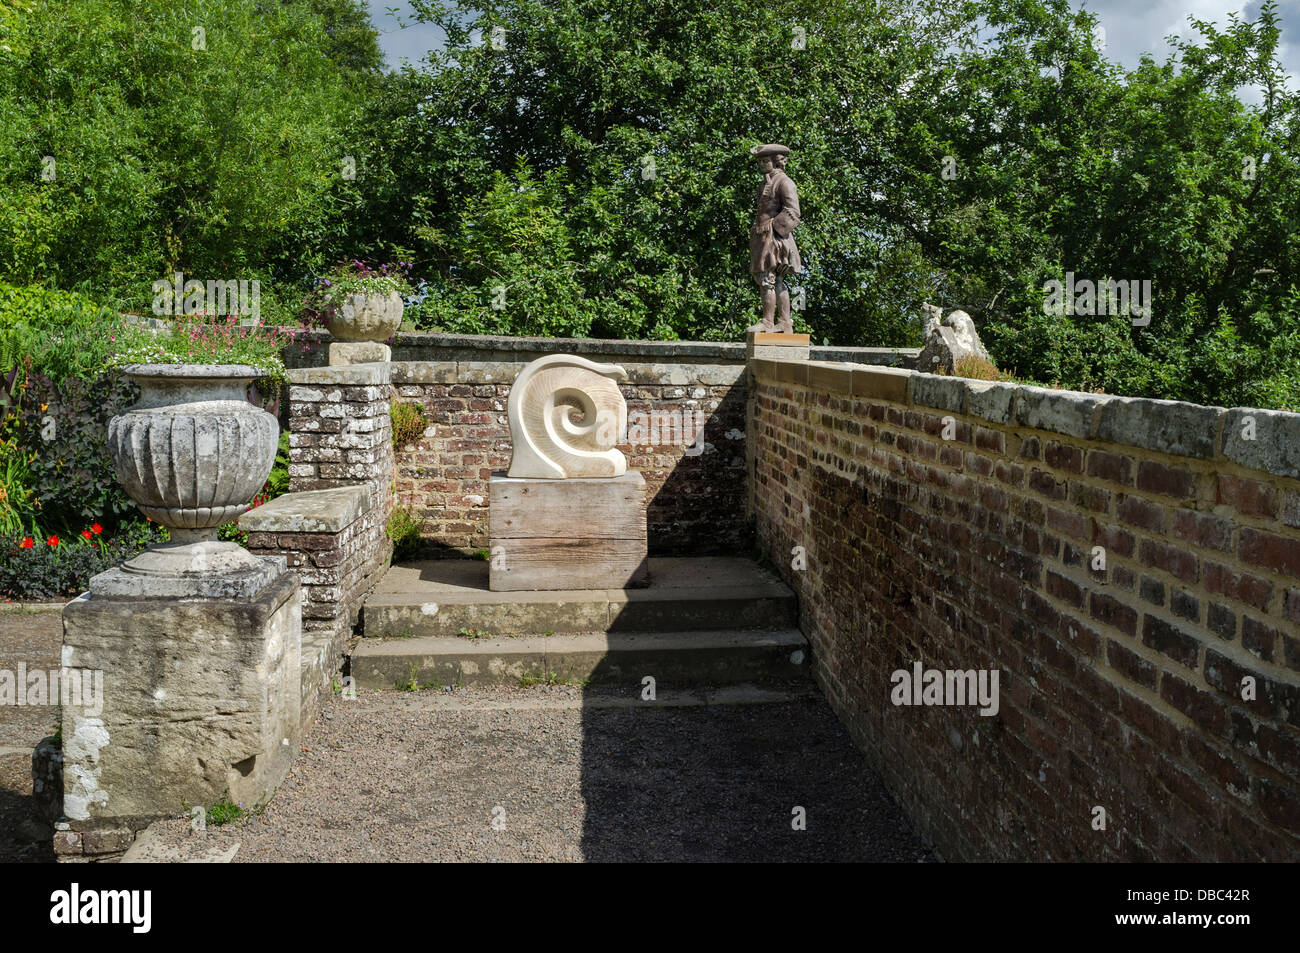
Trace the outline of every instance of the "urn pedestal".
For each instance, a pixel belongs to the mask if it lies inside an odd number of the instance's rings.
[[[279,428],[275,417],[246,400],[247,384],[258,372],[243,365],[132,365],[125,372],[141,386],[141,400],[109,423],[109,451],[118,479],[143,513],[171,531],[171,542],[153,546],[121,566],[93,577],[89,591],[63,608],[63,670],[94,674],[103,692],[62,708],[62,855],[107,856],[128,848],[136,833],[153,820],[228,801],[251,808],[269,799],[287,772],[301,736],[301,589],[282,557],[256,557],[235,543],[217,540],[218,527],[240,515],[265,482],[275,458]]]

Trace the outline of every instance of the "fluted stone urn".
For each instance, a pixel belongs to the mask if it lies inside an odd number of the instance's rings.
[[[357,292],[348,294],[331,306],[326,314],[327,328],[333,337],[346,342],[382,342],[391,337],[400,327],[403,313],[403,303],[399,294],[395,291],[386,295]]]
[[[142,513],[170,530],[171,542],[152,546],[120,567],[92,579],[91,595],[233,596],[250,594],[276,575],[276,567],[235,543],[218,541],[218,527],[244,513],[269,476],[277,450],[279,427],[276,417],[246,400],[248,384],[260,374],[247,365],[138,364],[123,369],[141,388],[141,400],[109,422],[108,449],[117,479]]]

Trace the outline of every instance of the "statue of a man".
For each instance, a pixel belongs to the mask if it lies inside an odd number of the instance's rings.
[[[785,275],[801,271],[802,263],[793,235],[794,229],[799,225],[801,216],[796,186],[783,170],[791,149],[781,144],[767,144],[750,149],[765,177],[757,196],[755,217],[750,236],[750,272],[760,289],[763,319],[749,330],[772,332],[779,307],[780,332],[792,333],[790,293],[784,282]]]

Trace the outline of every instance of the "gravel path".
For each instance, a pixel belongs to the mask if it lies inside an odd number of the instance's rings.
[[[776,703],[679,705],[661,695],[658,706],[563,686],[539,686],[528,689],[459,689],[454,692],[372,693],[351,701],[331,697],[283,786],[264,812],[193,836],[185,819],[159,825],[163,843],[201,837],[211,846],[240,845],[235,861],[918,861],[931,859],[823,701],[805,688]],[[795,807],[805,809],[806,830],[791,829]]]
[[[185,818],[157,826],[158,841],[186,847],[240,844],[235,861],[659,861],[664,860],[913,861],[932,860],[815,689],[805,684],[661,693],[656,702],[573,686],[367,693],[352,701],[333,695],[308,735],[287,780],[263,812],[193,835]],[[51,862],[50,841],[32,821],[31,749],[54,729],[57,709],[0,707],[0,862]],[[60,614],[0,610],[0,668],[58,666],[61,639]],[[794,808],[802,808],[807,829],[793,830]]]
[[[33,821],[34,803],[32,796],[31,770],[32,752],[41,739],[53,733],[57,726],[58,706],[30,707],[0,706],[0,863],[29,862],[52,862],[54,858],[51,842],[52,830]],[[0,611],[0,669],[16,672],[21,661],[30,669],[51,669],[59,666],[62,640],[61,614],[57,610],[33,612],[4,606]]]

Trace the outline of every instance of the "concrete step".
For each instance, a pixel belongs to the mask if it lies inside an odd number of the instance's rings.
[[[798,625],[795,595],[776,575],[748,559],[729,557],[649,558],[650,585],[635,589],[582,589],[524,592],[493,592],[488,589],[488,563],[482,560],[433,560],[391,567],[368,598],[361,613],[365,637],[456,637],[464,630],[495,636],[589,633],[694,631],[725,629],[792,629]],[[580,582],[580,569],[575,567],[573,582]]]
[[[402,639],[362,639],[351,657],[351,673],[358,689],[379,690],[438,688],[457,685],[511,685],[552,684],[624,686],[630,691],[641,692],[646,675],[654,678],[656,693],[694,685],[717,685],[806,677],[809,666],[807,641],[799,630],[727,630],[649,632],[613,632],[508,638],[474,638],[454,636],[431,636]]]

